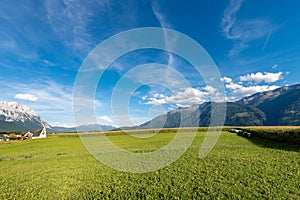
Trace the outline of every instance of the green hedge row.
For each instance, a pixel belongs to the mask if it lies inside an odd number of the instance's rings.
[[[263,129],[241,129],[250,132],[252,137],[256,137],[268,140],[280,142],[285,143],[300,145],[300,128],[298,129],[265,129],[261,128]]]

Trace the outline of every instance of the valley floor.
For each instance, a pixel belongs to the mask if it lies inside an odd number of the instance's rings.
[[[263,198],[276,199],[300,199],[300,150],[299,146],[266,141],[258,138],[249,139],[224,131],[214,149],[204,159],[199,159],[199,151],[206,132],[198,132],[190,148],[177,161],[162,169],[150,173],[140,174],[120,172],[104,165],[87,152],[79,137],[71,134],[61,135],[52,135],[45,139],[6,143],[0,143],[0,199],[198,199],[202,198],[207,199],[259,199]],[[109,136],[110,140],[120,147],[133,151],[152,151],[166,144],[174,137],[175,133],[168,132],[156,135],[150,138],[144,139],[121,135]]]

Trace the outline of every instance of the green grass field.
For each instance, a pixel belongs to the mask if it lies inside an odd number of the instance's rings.
[[[192,145],[181,158],[167,167],[150,173],[139,174],[120,172],[103,165],[87,152],[80,139],[77,135],[68,134],[64,135],[51,135],[46,139],[22,141],[4,142],[0,143],[0,199],[219,199],[260,199],[264,198],[273,199],[300,199],[300,151],[299,146],[266,141],[258,138],[248,139],[229,132],[223,132],[217,144],[207,157],[199,159],[199,149],[206,133],[198,132]],[[109,137],[112,142],[123,148],[133,151],[151,151],[166,144],[174,137],[174,133],[166,132],[147,139],[133,138],[129,136],[116,134]]]

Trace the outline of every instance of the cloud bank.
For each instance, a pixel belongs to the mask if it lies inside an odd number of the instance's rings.
[[[244,76],[240,76],[240,81],[253,81],[257,83],[264,82],[268,83],[272,83],[277,81],[281,79],[282,79],[282,72],[274,73],[267,72],[261,73],[263,72],[256,72],[258,73],[254,73],[248,74]]]
[[[273,84],[283,78],[283,72],[274,73],[270,72],[258,72],[244,75],[237,77],[237,83],[231,78],[226,76],[221,79],[225,85],[227,96],[226,101],[235,101],[240,99],[243,97],[252,95],[259,92],[262,92],[279,88],[280,86]],[[177,105],[188,106],[194,104],[199,104],[210,101],[214,95],[214,101],[218,101],[218,95],[213,87],[209,86],[204,86],[206,87],[198,88],[188,87],[172,95],[168,96],[162,93],[156,93],[150,96],[141,96],[141,103],[148,105]],[[266,83],[271,84],[273,85],[267,85]]]
[[[14,98],[20,100],[22,100],[31,102],[35,102],[39,99],[37,97],[31,94],[16,94]]]

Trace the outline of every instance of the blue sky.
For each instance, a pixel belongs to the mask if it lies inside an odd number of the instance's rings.
[[[53,125],[59,125],[70,126],[74,125],[72,102],[73,85],[78,71],[83,61],[94,48],[103,41],[120,32],[135,28],[148,27],[158,27],[174,29],[194,39],[207,51],[216,64],[222,77],[228,100],[233,101],[247,95],[276,88],[280,86],[299,83],[300,65],[300,11],[300,2],[296,0],[283,1],[259,0],[212,0],[202,1],[198,0],[182,1],[177,0],[153,1],[142,0],[138,1],[85,0],[35,0],[21,1],[1,0],[0,12],[0,100],[7,101],[15,101],[32,108],[46,121]],[[163,68],[159,71],[152,70],[151,65],[145,76],[134,77],[136,81],[140,79],[154,78],[158,82],[168,82],[176,85],[177,90],[173,91],[160,85],[145,85],[139,88],[133,93],[129,102],[129,112],[133,124],[140,124],[159,114],[181,106],[186,106],[207,101],[211,90],[188,62],[177,56],[160,50],[148,49],[129,53],[115,60],[102,76],[93,102],[95,106],[98,122],[102,124],[115,124],[114,119],[118,118],[116,126],[131,125],[128,121],[128,116],[114,114],[111,107],[112,93],[117,83],[125,74],[139,65],[156,62],[168,66],[172,66],[190,82],[190,86],[186,87],[181,84],[170,68]],[[166,37],[166,44],[173,42]],[[168,74],[167,78],[162,74]]]

